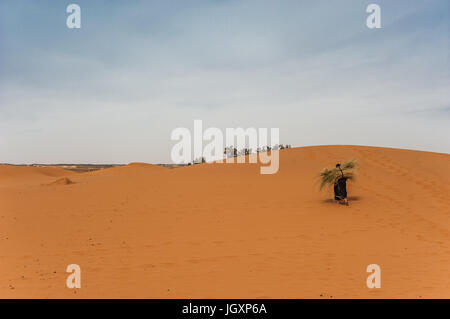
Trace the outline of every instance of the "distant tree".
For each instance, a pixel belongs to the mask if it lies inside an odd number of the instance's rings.
[[[206,162],[206,161],[205,157],[200,157],[195,159],[194,158],[193,164],[207,163]]]
[[[249,148],[245,148],[241,149],[238,153],[238,155],[243,156],[252,154],[251,153],[251,149]]]
[[[234,151],[234,150],[232,146],[228,146],[224,148],[224,154],[226,158],[229,158],[235,156],[233,155]]]

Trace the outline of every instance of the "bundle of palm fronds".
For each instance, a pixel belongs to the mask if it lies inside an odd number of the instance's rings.
[[[356,160],[349,160],[342,164],[339,169],[338,167],[330,169],[329,168],[325,168],[320,172],[319,176],[321,179],[320,190],[326,185],[334,185],[337,181],[339,179],[343,176],[349,180],[353,180],[355,179],[357,163]]]

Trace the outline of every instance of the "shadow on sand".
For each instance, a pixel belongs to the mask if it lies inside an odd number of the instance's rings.
[[[359,196],[351,196],[347,198],[349,202],[353,201],[357,201],[361,200],[361,197]],[[324,203],[333,203],[337,202],[333,199],[325,199],[321,201]]]

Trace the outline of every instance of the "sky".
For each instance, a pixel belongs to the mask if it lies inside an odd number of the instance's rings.
[[[280,128],[280,143],[298,146],[342,144],[380,146],[450,153],[450,2],[446,0],[414,0],[279,1],[247,0],[146,1],[36,1],[6,0],[0,2],[0,163],[127,163],[132,162],[169,163],[171,149],[177,142],[171,140],[171,132],[178,127],[193,129],[194,120],[201,119],[204,127],[233,128]],[[373,2],[381,7],[381,29],[368,29],[366,7]],[[66,8],[72,2],[81,7],[81,29],[68,29]]]

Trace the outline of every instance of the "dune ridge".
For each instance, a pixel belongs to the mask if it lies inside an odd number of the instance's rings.
[[[2,164],[4,165],[0,165],[0,178],[4,179],[7,178],[17,178],[22,177],[28,178],[38,176],[42,176],[57,177],[66,175],[73,174],[73,172],[57,167],[51,167],[47,166],[43,167],[35,166],[24,166],[6,165]]]
[[[62,177],[64,178],[60,178],[55,181],[48,184],[47,184],[48,186],[61,185],[67,185],[74,184],[74,182],[68,178],[66,177]]]

